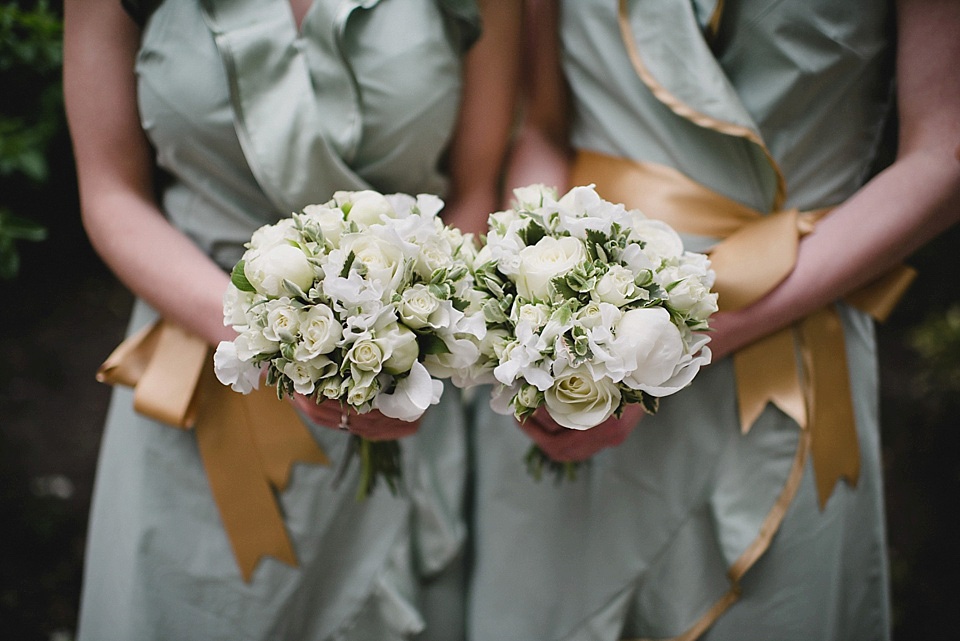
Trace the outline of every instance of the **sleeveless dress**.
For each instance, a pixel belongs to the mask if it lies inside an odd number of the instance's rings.
[[[167,0],[154,7],[144,22],[136,69],[142,123],[166,176],[159,195],[164,213],[222,267],[230,270],[254,230],[310,203],[326,202],[334,190],[372,188],[382,192],[443,193],[447,186],[441,167],[459,108],[462,54],[478,33],[478,16],[471,0],[315,0],[298,33],[287,0]],[[85,640],[264,639],[277,640],[462,639],[465,443],[463,415],[456,391],[448,387],[439,406],[428,412],[417,435],[403,440],[405,492],[395,498],[384,486],[362,503],[354,499],[359,465],[355,463],[337,488],[332,483],[350,437],[319,425],[307,425],[333,465],[295,465],[290,485],[277,497],[298,561],[296,568],[264,556],[247,583],[242,578],[215,505],[192,432],[172,428],[134,413],[130,389],[116,388],[109,411],[98,468],[89,530],[78,639]],[[157,317],[141,300],[135,303],[130,333]]]
[[[878,381],[872,321],[866,315],[840,304],[861,464],[856,487],[840,482],[821,511],[805,442],[795,421],[770,403],[747,434],[741,434],[732,361],[727,357],[701,371],[690,387],[661,401],[659,414],[644,417],[623,445],[598,453],[573,482],[538,484],[528,477],[521,460],[530,442],[510,420],[493,414],[480,398],[474,412],[476,474],[474,564],[468,600],[468,631],[472,641],[507,639],[572,640],[664,639],[755,640],[873,640],[889,638],[888,584],[878,427]],[[670,167],[712,190],[762,212],[770,211],[778,186],[777,170],[757,143],[710,126],[709,121],[722,121],[758,132],[785,179],[785,206],[806,210],[838,204],[854,193],[868,177],[891,99],[891,8],[880,0],[839,3],[828,0],[746,0],[725,3],[702,0],[583,0],[560,1],[562,64],[573,98],[572,144],[575,148]],[[661,100],[667,93],[706,117],[697,122]],[[685,235],[688,249],[703,251],[717,239]],[[637,51],[654,82],[644,82],[629,52]],[[782,500],[794,469],[800,484],[791,502]]]

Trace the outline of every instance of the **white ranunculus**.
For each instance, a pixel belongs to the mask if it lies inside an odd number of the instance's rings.
[[[611,350],[623,363],[623,383],[632,389],[648,390],[661,386],[672,377],[683,359],[685,350],[681,333],[673,323],[668,312],[659,307],[630,310],[623,314],[615,329],[615,336]]]
[[[351,369],[363,372],[370,372],[377,373],[382,369],[383,353],[380,347],[372,339],[363,339],[355,342],[348,351],[346,355],[347,360],[351,363]]]
[[[303,251],[292,245],[284,243],[260,250],[249,250],[245,256],[244,275],[253,287],[260,293],[270,297],[279,297],[289,293],[284,286],[284,280],[289,280],[306,292],[313,284],[315,272]]]
[[[334,350],[342,336],[342,327],[329,306],[322,304],[317,304],[309,309],[301,318],[300,325],[300,339],[294,356],[299,360],[308,360],[322,354],[326,354]]]
[[[296,228],[295,221],[291,218],[285,218],[280,220],[276,224],[262,226],[253,233],[248,245],[251,250],[258,251],[268,249],[278,245],[289,244],[290,241],[295,241],[299,240],[299,233]]]
[[[523,248],[519,254],[519,265],[516,280],[518,294],[526,300],[547,300],[551,292],[550,282],[554,278],[567,273],[585,261],[586,254],[581,241],[572,237],[555,238],[547,235],[534,245]]]
[[[290,343],[294,341],[299,331],[301,316],[301,310],[291,304],[291,300],[286,296],[270,301],[266,304],[266,324],[263,330],[264,337],[269,341],[284,342]]]
[[[243,394],[247,394],[258,388],[262,367],[240,358],[233,342],[227,341],[221,341],[218,346],[214,355],[215,374],[220,382],[225,385],[229,385],[233,390]]]
[[[555,381],[554,385],[544,392],[544,400],[550,416],[560,425],[571,429],[584,430],[594,427],[611,417],[621,403],[621,394],[617,385],[608,378],[594,379],[585,367],[570,368]]]
[[[422,284],[416,284],[406,289],[401,295],[401,299],[396,308],[402,321],[409,327],[413,329],[421,329],[429,324],[431,315],[435,313],[440,307],[440,301],[432,294],[427,286]]]
[[[596,284],[593,295],[597,300],[617,306],[622,306],[638,297],[639,292],[635,282],[635,277],[632,271],[620,265],[612,265]]]
[[[419,348],[416,334],[406,326],[395,323],[390,327],[379,331],[377,337],[374,341],[382,350],[384,358],[383,369],[391,374],[396,375],[408,372],[419,355]]]
[[[368,226],[380,223],[384,217],[395,218],[397,215],[390,203],[382,194],[368,190],[352,192],[336,192],[333,199],[348,212],[346,218],[362,226]]]
[[[630,241],[645,241],[644,252],[655,262],[677,258],[683,254],[683,243],[679,235],[667,224],[661,221],[647,218],[639,212],[630,212],[634,216],[629,237]]]
[[[397,382],[396,389],[391,393],[381,393],[373,400],[373,406],[386,416],[406,421],[413,421],[420,417],[429,406],[439,402],[443,389],[443,384],[439,381],[432,378],[425,367],[420,362],[414,362],[410,370],[410,374]]]
[[[315,204],[306,206],[303,210],[303,213],[311,223],[316,224],[325,239],[335,247],[339,246],[339,240],[344,231],[346,225],[342,211],[340,209]]]

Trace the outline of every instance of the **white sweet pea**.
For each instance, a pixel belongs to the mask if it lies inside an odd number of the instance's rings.
[[[300,319],[300,339],[295,352],[295,359],[302,361],[309,360],[317,356],[333,351],[342,337],[342,327],[335,317],[332,309],[328,306],[321,303],[311,307]]]
[[[248,250],[245,255],[244,268],[244,275],[253,287],[260,293],[270,297],[278,297],[289,293],[284,286],[284,280],[288,280],[304,291],[308,290],[313,283],[315,274],[314,269],[301,249],[292,245],[283,243],[260,250]]]
[[[513,192],[517,207],[521,209],[535,210],[543,206],[546,201],[554,201],[558,198],[556,189],[542,184],[534,184],[525,187],[515,188]]]
[[[260,328],[252,327],[238,336],[234,341],[236,352],[238,356],[241,360],[248,361],[253,359],[258,356],[272,354],[279,350],[279,343],[268,339],[264,336],[264,332]]]
[[[562,376],[558,377],[554,385],[544,392],[544,402],[551,417],[560,425],[571,429],[584,430],[594,427],[611,417],[621,402],[621,393],[616,384],[606,377],[595,380],[586,367],[568,369]]]
[[[214,364],[216,377],[222,384],[230,386],[233,390],[243,394],[247,394],[258,388],[262,367],[240,358],[233,342],[223,341],[218,344],[214,357]]]
[[[347,211],[346,219],[362,226],[368,226],[383,222],[383,218],[397,218],[397,213],[385,197],[375,191],[363,190],[364,191],[348,192],[341,191],[334,193],[334,201]]]
[[[255,299],[255,294],[251,292],[244,292],[235,287],[232,283],[229,283],[224,293],[223,300],[224,326],[243,327],[249,323],[247,315]]]
[[[586,255],[582,242],[578,239],[571,237],[555,238],[547,235],[532,246],[523,248],[519,253],[519,263],[516,281],[518,294],[526,300],[547,300],[551,293],[551,280],[570,271],[585,261]]]
[[[631,310],[625,313],[617,324],[612,350],[622,360],[623,368],[622,382],[632,389],[647,391],[661,387],[673,377],[684,356],[684,345],[681,334],[671,320],[668,312],[664,308],[656,307]]]
[[[344,231],[346,226],[343,213],[339,208],[333,208],[322,205],[308,205],[303,210],[303,214],[308,220],[319,228],[325,240],[331,243],[332,247],[338,247],[340,238]]]
[[[636,286],[634,272],[620,265],[611,265],[607,272],[597,283],[592,295],[597,300],[617,306],[622,306],[629,302],[638,298],[641,294],[646,292]]]
[[[443,391],[443,385],[440,381],[432,379],[426,368],[420,363],[415,361],[410,370],[410,374],[397,382],[396,389],[391,393],[380,392],[373,401],[373,406],[386,416],[405,421],[413,421],[419,418],[429,406],[438,403]]]

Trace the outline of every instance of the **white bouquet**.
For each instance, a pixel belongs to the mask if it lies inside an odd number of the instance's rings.
[[[641,403],[648,412],[656,411],[658,398],[675,393],[690,383],[701,367],[710,362],[708,319],[717,309],[717,294],[710,291],[715,278],[706,256],[685,251],[679,235],[666,224],[604,200],[590,187],[576,187],[559,199],[555,190],[537,185],[515,190],[515,208],[490,215],[487,241],[474,260],[476,287],[481,293],[479,305],[487,323],[487,335],[479,344],[481,359],[469,369],[473,381],[495,383],[492,408],[522,421],[542,405],[557,424],[569,429],[587,430],[620,413],[627,403]],[[526,460],[537,477],[546,463],[556,472],[571,473],[573,467],[554,464],[535,447]]]
[[[405,421],[416,421],[430,405],[438,403],[444,386],[437,380],[476,361],[486,328],[481,314],[464,312],[474,282],[467,262],[476,252],[472,239],[443,224],[437,215],[444,203],[435,196],[382,195],[374,191],[337,192],[329,203],[307,206],[301,212],[255,231],[241,260],[237,263],[224,299],[224,322],[239,334],[232,342],[220,342],[215,355],[215,370],[219,381],[244,394],[257,387],[262,377],[282,396],[297,393],[322,401],[332,399],[359,414],[375,409],[387,416]],[[355,436],[353,445],[364,463],[360,493],[367,496],[381,474],[395,492],[400,472],[397,441],[368,441]]]

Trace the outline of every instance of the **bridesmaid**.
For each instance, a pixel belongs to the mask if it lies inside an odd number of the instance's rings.
[[[326,202],[336,190],[374,189],[382,192],[437,193],[448,197],[450,222],[482,220],[498,199],[496,183],[509,132],[517,67],[519,4],[486,0],[135,0],[121,4],[119,0],[68,0],[65,7],[65,88],[67,111],[77,160],[83,220],[94,247],[137,297],[129,332],[165,319],[153,361],[200,347],[201,385],[211,367],[204,347],[232,337],[222,322],[222,297],[233,265],[253,231],[311,203]],[[396,498],[383,488],[362,504],[354,501],[356,466],[338,487],[332,483],[336,464],[345,453],[348,436],[336,430],[340,409],[298,400],[303,423],[284,404],[247,413],[251,424],[265,425],[270,447],[292,452],[267,484],[267,449],[244,438],[243,413],[233,414],[210,393],[202,396],[194,430],[181,430],[134,411],[131,390],[117,387],[107,419],[91,515],[79,628],[81,640],[212,639],[454,639],[463,637],[463,499],[465,459],[462,412],[453,390],[417,427],[375,414],[349,417],[350,430],[371,438],[411,437],[404,439],[406,492]],[[237,455],[216,460],[207,454],[215,444]]]
[[[566,185],[596,183],[599,194],[664,219],[681,231],[690,250],[712,250],[722,309],[713,322],[714,362],[686,390],[663,400],[660,412],[633,425],[611,422],[588,432],[563,431],[542,415],[518,430],[478,401],[476,416],[475,565],[469,592],[469,630],[472,640],[517,639],[609,640],[647,638],[875,640],[889,637],[890,619],[877,407],[877,370],[872,318],[890,306],[883,298],[910,279],[896,264],[960,217],[960,78],[952,67],[960,57],[960,4],[949,1],[808,2],[641,0],[530,0],[526,32],[532,74],[527,117],[509,178],[513,184],[542,182]],[[530,438],[558,460],[593,459],[574,484],[537,484],[526,476],[521,460]],[[899,154],[893,165],[867,181],[895,89],[900,126]]]

